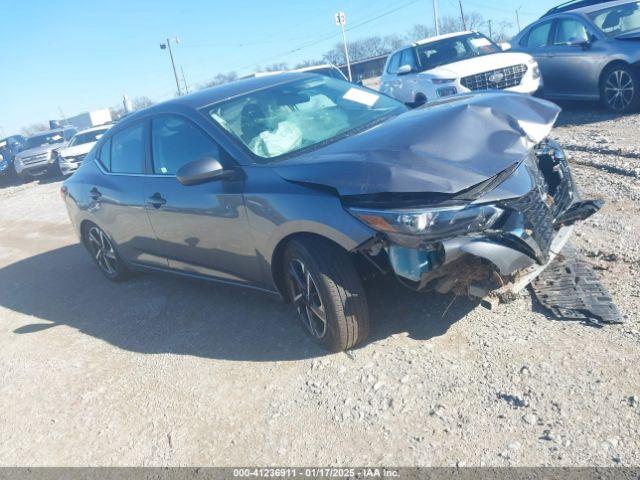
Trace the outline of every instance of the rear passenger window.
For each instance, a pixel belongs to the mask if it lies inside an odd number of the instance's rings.
[[[400,66],[400,62],[401,52],[398,52],[391,57],[387,70],[387,73],[391,74],[395,74]]]
[[[109,138],[102,146],[99,155],[99,161],[107,171],[111,171],[111,141]]]
[[[525,46],[530,48],[543,47],[548,45],[548,40],[551,27],[551,22],[547,22],[542,24],[535,26],[530,30],[525,40]]]
[[[145,155],[144,128],[144,124],[141,123],[116,134],[111,138],[110,171],[113,173],[121,173],[138,174],[143,173],[143,166]]]
[[[221,160],[217,144],[197,126],[186,120],[176,116],[161,116],[152,120],[152,145],[153,167],[155,174],[173,175],[185,164],[203,157],[208,156]]]

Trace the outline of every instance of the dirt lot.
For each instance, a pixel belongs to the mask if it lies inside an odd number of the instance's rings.
[[[118,286],[105,281],[76,240],[58,195],[59,181],[0,186],[0,465],[402,465],[640,465],[640,330],[637,318],[640,307],[640,143],[640,115],[615,119],[588,106],[569,106],[554,134],[570,148],[575,174],[585,196],[608,200],[603,212],[578,228],[574,243],[595,265],[629,323],[597,329],[577,323],[549,320],[528,294],[493,313],[459,298],[446,310],[453,298],[411,293],[387,283],[376,285],[370,293],[373,319],[371,341],[348,354],[327,355],[306,339],[290,307],[256,293],[148,274]]]

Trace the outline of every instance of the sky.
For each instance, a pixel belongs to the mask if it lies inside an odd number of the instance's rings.
[[[0,46],[3,60],[0,75],[0,137],[20,132],[21,127],[78,114],[90,110],[121,105],[124,92],[131,98],[146,96],[155,101],[170,99],[177,92],[168,52],[159,48],[167,37],[179,37],[181,42],[173,49],[178,68],[182,67],[188,84],[197,85],[213,78],[216,74],[234,70],[244,75],[276,62],[287,62],[291,66],[302,60],[319,58],[341,39],[340,30],[335,24],[333,14],[341,9],[347,16],[347,40],[353,40],[374,35],[406,34],[415,24],[433,25],[433,0],[108,0],[101,2],[74,0],[2,0],[3,19],[0,23]],[[521,0],[462,0],[465,12],[476,12],[496,23],[507,21],[513,24],[512,34],[517,32],[515,9],[520,8],[520,20],[523,27],[559,2],[554,0],[525,1]],[[458,0],[437,0],[441,15],[459,15]]]

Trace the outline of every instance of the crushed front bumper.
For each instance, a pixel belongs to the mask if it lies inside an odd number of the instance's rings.
[[[444,294],[450,291],[480,298],[488,298],[491,302],[511,298],[538,276],[549,266],[567,243],[571,235],[573,224],[589,217],[600,209],[602,202],[593,200],[581,200],[573,180],[564,154],[557,144],[549,141],[542,144],[533,152],[522,167],[527,169],[531,187],[526,193],[515,198],[497,199],[491,201],[505,212],[499,224],[480,234],[459,236],[416,248],[409,248],[388,242],[385,248],[391,269],[401,282],[417,290],[434,290]]]

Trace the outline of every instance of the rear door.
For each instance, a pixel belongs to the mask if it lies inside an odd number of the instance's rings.
[[[154,117],[151,121],[151,157],[149,181],[145,190],[146,208],[158,240],[159,252],[168,259],[170,268],[185,272],[213,277],[220,280],[248,284],[261,283],[262,277],[244,207],[242,192],[244,182],[240,180],[227,180],[213,181],[198,185],[185,186],[178,182],[175,174],[182,165],[209,155],[228,167],[232,160],[205,131],[188,118],[174,114],[165,114]]]
[[[147,121],[140,121],[112,135],[101,145],[97,157],[101,168],[101,175],[92,176],[93,183],[88,186],[88,193],[91,204],[90,209],[97,223],[116,243],[119,254],[127,261],[167,268],[167,260],[157,255],[155,251],[157,244],[145,207],[144,186],[146,179],[144,172],[147,153],[145,140],[148,133]]]

